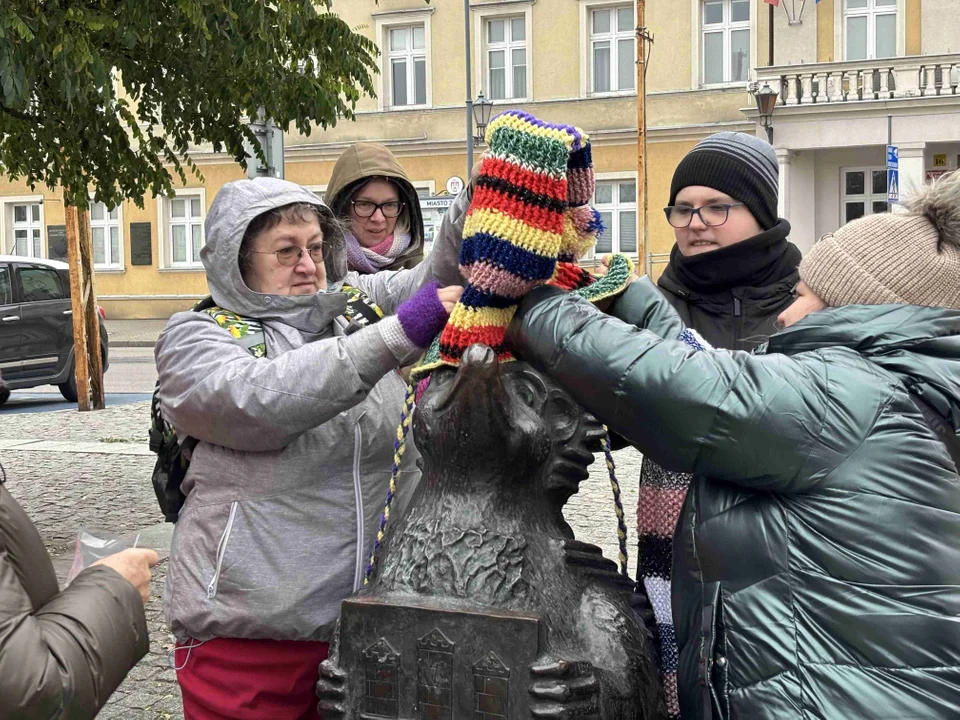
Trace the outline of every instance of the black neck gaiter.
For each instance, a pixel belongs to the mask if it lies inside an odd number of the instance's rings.
[[[801,259],[800,250],[787,239],[791,228],[788,220],[782,219],[772,228],[741,242],[713,251],[692,256],[683,256],[676,244],[672,248],[670,262],[665,272],[681,285],[691,291],[703,294],[721,293],[736,287],[762,287],[773,284],[795,272]]]

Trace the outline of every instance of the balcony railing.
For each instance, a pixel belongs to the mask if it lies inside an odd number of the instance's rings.
[[[917,56],[850,62],[821,63],[808,65],[775,66],[757,69],[757,83],[761,88],[765,82],[780,94],[778,104],[787,106],[844,103],[864,101],[943,96],[960,96],[960,54],[930,56]]]

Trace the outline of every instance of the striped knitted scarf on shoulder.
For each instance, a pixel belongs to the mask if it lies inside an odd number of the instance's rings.
[[[656,622],[655,638],[660,656],[660,676],[670,720],[680,720],[677,680],[678,662],[678,649],[672,612],[671,593],[672,541],[692,475],[665,470],[648,458],[644,458],[641,472],[637,511],[638,553],[638,582],[642,584],[653,608]],[[696,350],[709,350],[711,346],[692,329],[684,329],[678,339]]]

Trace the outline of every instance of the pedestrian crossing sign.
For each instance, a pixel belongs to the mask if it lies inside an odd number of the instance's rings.
[[[889,168],[888,171],[888,180],[887,184],[888,190],[888,203],[899,203],[899,169]]]

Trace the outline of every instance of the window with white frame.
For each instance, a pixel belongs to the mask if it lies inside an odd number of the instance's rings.
[[[113,269],[122,267],[122,260],[120,238],[120,228],[119,207],[108,209],[103,202],[90,202],[90,218],[94,263],[95,269]]]
[[[884,213],[888,211],[887,196],[887,172],[885,167],[864,168],[842,168],[841,173],[841,179],[843,191],[841,201],[841,224],[872,214]]]
[[[427,86],[425,25],[410,25],[408,26],[391,26],[387,28],[388,56],[388,73],[390,105],[396,107],[419,105],[427,105]]]
[[[750,24],[751,0],[704,0],[702,20],[702,81],[704,85],[727,83],[744,82],[748,80],[750,69]]]
[[[201,265],[200,252],[204,244],[203,225],[204,216],[202,195],[196,194],[181,194],[174,198],[166,198],[166,234],[170,265],[174,267],[195,267]]]
[[[11,225],[12,233],[12,243],[10,243],[10,249],[14,255],[43,258],[41,210],[39,203],[14,203],[11,207],[12,221]]]
[[[602,7],[591,9],[589,14],[590,36],[591,89],[593,93],[620,92],[634,90],[636,69],[636,34],[633,5]]]
[[[527,53],[526,20],[524,16],[507,18],[497,17],[486,20],[486,44],[487,86],[490,99],[496,100],[525,98],[527,94]]]
[[[894,57],[897,53],[897,0],[844,0],[845,59],[850,61]]]
[[[637,202],[636,196],[637,188],[635,179],[597,180],[594,194],[593,205],[600,214],[605,230],[596,243],[594,254],[598,256],[609,253],[622,253],[635,256],[637,252]]]

